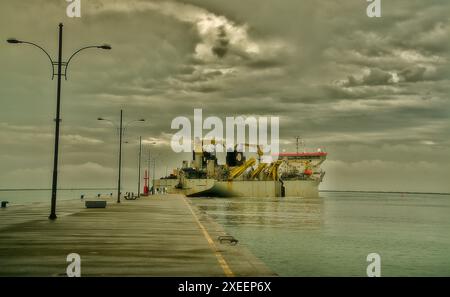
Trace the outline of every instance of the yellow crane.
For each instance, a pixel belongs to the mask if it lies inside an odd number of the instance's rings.
[[[266,173],[267,177],[268,177],[275,181],[279,179],[278,170],[280,166],[283,162],[282,160],[279,160],[275,162],[272,162],[268,168],[267,167]]]
[[[255,179],[267,166],[269,164],[265,163],[260,163],[256,169],[252,172],[250,177],[251,179]]]
[[[238,177],[244,173],[249,167],[253,166],[256,162],[255,158],[250,158],[250,159],[246,161],[243,165],[236,167],[231,170],[229,175],[228,180],[232,180]]]

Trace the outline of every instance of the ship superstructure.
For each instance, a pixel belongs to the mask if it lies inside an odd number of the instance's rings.
[[[326,173],[319,167],[326,159],[327,153],[320,150],[313,152],[291,153],[281,153],[277,155],[274,161],[264,162],[264,155],[261,146],[247,144],[241,144],[226,152],[226,164],[219,165],[215,151],[205,151],[202,146],[195,147],[193,151],[193,157],[191,162],[183,161],[183,165],[172,174],[155,182],[155,187],[171,193],[180,193],[190,196],[197,196],[230,197],[237,196],[260,197],[318,197],[318,187]],[[242,147],[251,148],[256,151],[257,157],[247,157],[242,151]]]

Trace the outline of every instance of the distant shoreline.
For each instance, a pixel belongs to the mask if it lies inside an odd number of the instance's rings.
[[[367,190],[369,191],[363,190],[319,190],[319,192],[331,192],[354,193],[381,193],[410,194],[419,194],[442,195],[450,195],[450,193],[434,192],[422,192],[400,191],[381,191]],[[58,191],[70,191],[81,190],[85,191],[96,190],[115,190],[118,188],[60,188],[62,189],[58,189]],[[31,188],[29,189],[0,189],[0,192],[17,191],[51,191],[51,189],[39,188]]]
[[[60,189],[56,189],[59,191],[66,191],[83,190],[85,191],[90,190],[116,190],[116,188],[62,188]],[[0,192],[15,191],[51,191],[51,189],[39,188],[35,188],[37,189],[0,189]]]
[[[331,192],[358,193],[384,193],[389,194],[387,193],[404,194],[421,194],[440,195],[450,195],[450,193],[434,192],[420,192],[400,191],[374,191],[356,190],[319,190],[319,192]]]

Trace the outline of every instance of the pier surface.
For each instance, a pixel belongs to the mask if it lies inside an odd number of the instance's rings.
[[[122,203],[117,204],[114,198],[108,198],[106,209],[87,209],[82,200],[59,201],[57,209],[58,220],[54,221],[47,220],[49,205],[43,204],[34,204],[10,207],[0,210],[0,276],[66,276],[66,270],[69,263],[65,260],[70,253],[78,253],[81,258],[81,276],[271,276],[275,275],[240,242],[236,245],[218,241],[219,236],[228,235],[221,227],[190,203],[188,199],[180,195],[156,195],[128,201],[123,199]],[[100,200],[95,198],[83,200]]]

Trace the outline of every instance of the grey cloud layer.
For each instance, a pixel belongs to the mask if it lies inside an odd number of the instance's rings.
[[[266,1],[257,0],[201,1],[83,1],[83,18],[69,21],[64,15],[65,1],[35,1],[31,4],[8,0],[2,4],[0,25],[3,38],[14,36],[47,44],[55,54],[56,24],[62,19],[66,24],[65,53],[80,45],[108,41],[114,46],[110,53],[91,52],[80,55],[71,67],[70,81],[63,85],[64,161],[70,173],[61,181],[83,185],[104,168],[106,176],[114,176],[116,135],[113,129],[101,125],[95,121],[97,116],[117,117],[119,108],[124,107],[128,118],[146,117],[150,121],[143,127],[135,127],[127,133],[131,143],[127,148],[126,164],[132,181],[135,173],[136,153],[135,138],[139,134],[162,143],[154,149],[161,153],[161,163],[174,168],[185,156],[173,156],[164,145],[171,133],[169,122],[178,115],[192,116],[194,108],[203,108],[205,116],[267,115],[280,116],[282,124],[280,134],[287,150],[294,149],[294,137],[300,135],[305,138],[308,147],[325,146],[330,153],[330,170],[351,175],[343,177],[330,173],[324,186],[343,189],[359,188],[362,184],[378,189],[406,190],[407,182],[419,178],[410,164],[417,164],[417,170],[424,172],[430,182],[422,182],[425,190],[450,191],[444,183],[437,190],[435,181],[450,173],[449,140],[449,69],[450,3],[446,1],[383,1],[383,18],[370,20],[365,14],[366,1]],[[48,65],[40,53],[28,48],[14,48],[3,46],[1,50],[1,107],[2,139],[1,157],[12,170],[2,169],[0,186],[9,186],[16,181],[10,171],[28,169],[37,176],[43,171],[49,173],[51,153],[46,149],[52,123],[54,98],[54,83],[48,80]],[[32,132],[15,128],[24,125],[46,132],[32,135],[43,147],[27,154],[20,163],[24,140]],[[398,171],[403,168],[396,180],[390,179],[370,180],[388,170]],[[73,177],[80,168],[88,172],[85,180]],[[358,173],[354,177],[348,168],[367,173],[367,180]],[[162,165],[159,175],[166,170]]]

